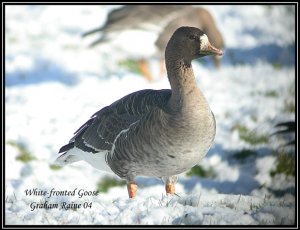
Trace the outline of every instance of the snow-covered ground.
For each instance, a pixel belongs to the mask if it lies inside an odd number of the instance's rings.
[[[127,198],[126,186],[111,188],[107,193],[101,192],[95,193],[99,181],[107,176],[81,161],[60,169],[50,167],[60,147],[68,142],[74,133],[94,112],[133,91],[148,88],[158,89],[170,87],[167,78],[157,78],[152,82],[145,81],[139,74],[133,73],[117,65],[118,60],[144,55],[151,59],[151,71],[158,76],[158,62],[154,56],[149,56],[154,50],[155,33],[132,31],[120,34],[111,43],[91,49],[87,47],[93,39],[80,37],[82,33],[101,25],[109,11],[118,6],[102,6],[42,5],[21,6],[5,5],[5,185],[5,224],[35,225],[94,224],[103,225],[136,224],[247,225],[291,225],[295,223],[295,176],[276,172],[278,152],[285,140],[271,135],[277,122],[296,119],[293,106],[295,95],[295,8],[279,6],[236,6],[205,5],[213,14],[225,39],[226,47],[221,70],[214,69],[209,59],[194,61],[193,65],[199,86],[203,91],[216,117],[217,131],[215,142],[208,154],[198,165],[214,174],[210,177],[188,176],[184,173],[180,175],[176,188],[177,196],[165,196],[163,182],[154,178],[137,178],[139,188],[137,198],[131,200]],[[242,137],[242,131],[248,130],[250,137],[259,137],[254,143]],[[30,154],[32,158],[27,161],[19,157]],[[259,142],[266,136],[268,141]]]

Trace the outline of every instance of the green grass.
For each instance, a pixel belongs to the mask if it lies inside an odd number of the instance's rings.
[[[270,90],[264,93],[266,94],[263,94],[267,97],[279,97],[278,92],[274,90]]]
[[[294,113],[295,113],[295,101],[291,101],[285,100],[284,103],[282,110],[283,112]]]
[[[289,99],[285,99],[284,102],[283,109],[282,107],[282,112],[295,113],[295,91],[296,85],[294,80],[288,88],[288,91]]]
[[[275,169],[270,172],[270,176],[274,177],[277,173],[278,174],[282,173],[288,176],[295,176],[295,155],[284,152],[278,152],[280,153],[275,153],[279,155],[278,156],[276,162],[276,169]]]
[[[261,144],[267,143],[268,141],[268,137],[269,136],[256,133],[255,132],[250,130],[245,126],[238,124],[232,128],[232,132],[233,130],[237,130],[239,134],[240,139],[252,145]]]
[[[256,91],[251,91],[250,94],[251,96],[262,95],[260,96],[271,97],[277,97],[275,98],[279,97],[279,93],[275,90],[269,90],[265,92],[263,91],[254,90]]]
[[[210,168],[206,169],[200,165],[197,165],[192,168],[185,174],[188,176],[197,176],[207,178],[214,178],[216,175],[215,170],[214,172],[213,168],[209,167]]]
[[[248,149],[243,149],[243,150],[235,152],[233,155],[234,158],[242,162],[243,163],[245,162],[245,158],[246,159],[249,157],[254,156],[254,157],[257,155],[256,151]]]
[[[123,59],[125,60],[121,60],[118,62],[118,66],[122,67],[126,69],[131,72],[139,74],[141,74],[140,67],[139,69],[139,64],[137,60],[129,59]]]
[[[282,64],[277,62],[276,62],[272,63],[272,64],[274,68],[274,69],[279,70],[282,68]]]
[[[113,187],[122,186],[126,185],[126,181],[118,179],[117,179],[110,177],[104,177],[104,178],[100,180],[97,184],[97,186],[96,190],[101,193],[105,193],[108,192],[109,189]]]
[[[52,170],[57,171],[55,170],[59,170],[63,167],[56,165],[49,165],[49,168]]]
[[[19,153],[17,157],[16,156],[16,160],[26,163],[36,159],[29,151],[24,144],[13,141],[8,141],[7,144],[12,146],[16,148],[17,148],[17,149]]]

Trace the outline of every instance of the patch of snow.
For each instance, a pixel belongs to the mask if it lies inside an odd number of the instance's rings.
[[[150,57],[152,74],[159,75],[158,60],[152,55],[155,51],[153,44],[156,34],[152,32],[128,31],[121,34],[109,44],[91,49],[87,47],[95,37],[90,39],[80,38],[83,33],[104,23],[108,12],[120,6],[114,5],[87,6],[5,5],[5,16],[5,155],[5,223],[12,225],[66,225],[70,224],[117,225],[123,224],[166,225],[293,225],[295,221],[295,176],[280,174],[271,177],[269,172],[275,168],[276,157],[270,153],[282,142],[270,138],[270,143],[252,145],[241,139],[237,126],[244,126],[254,135],[271,135],[277,122],[295,118],[295,113],[284,110],[287,102],[292,102],[296,92],[291,90],[295,85],[295,11],[293,7],[276,5],[270,6],[204,5],[211,11],[226,41],[226,48],[221,69],[214,70],[209,58],[192,62],[198,85],[205,95],[216,118],[217,132],[214,144],[209,152],[199,165],[206,170],[212,169],[215,175],[207,178],[195,176],[190,177],[182,172],[176,185],[176,196],[165,196],[163,182],[156,178],[137,178],[138,196],[132,200],[128,199],[126,186],[114,187],[107,192],[92,196],[86,195],[80,198],[77,192],[74,196],[54,196],[26,195],[26,190],[37,189],[44,191],[77,191],[83,189],[87,191],[96,191],[98,182],[108,175],[93,168],[85,162],[78,162],[57,170],[50,168],[60,147],[68,142],[74,132],[98,110],[131,92],[147,88],[157,89],[170,88],[168,79],[156,77],[154,82],[149,83],[139,75],[122,68],[116,62],[124,58]],[[57,203],[59,208],[48,209],[42,208],[31,211],[32,203]],[[21,155],[20,145],[35,158],[26,163],[16,159]],[[243,160],[235,159],[236,153],[246,149],[254,151],[257,155],[247,157]],[[81,205],[80,208],[62,209],[64,203]],[[279,196],[272,192],[279,190],[284,193]]]

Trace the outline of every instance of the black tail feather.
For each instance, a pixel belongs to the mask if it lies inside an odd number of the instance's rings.
[[[61,147],[58,153],[62,153],[67,151],[73,148],[74,148],[75,144],[74,142],[70,142],[72,143],[68,143],[68,144]]]

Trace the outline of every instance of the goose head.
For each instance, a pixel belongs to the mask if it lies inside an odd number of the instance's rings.
[[[201,30],[197,28],[193,27],[179,27],[174,33],[169,41],[167,45],[165,54],[167,59],[170,57],[187,61],[188,63],[195,59],[210,55],[216,55],[220,56],[223,55],[223,51],[215,47],[210,43],[208,38],[206,34]]]

